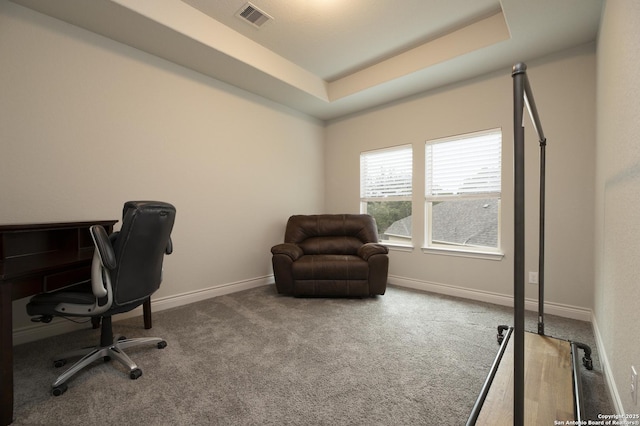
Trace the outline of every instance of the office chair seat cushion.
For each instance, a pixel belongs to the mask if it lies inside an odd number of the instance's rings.
[[[54,315],[58,313],[55,308],[61,303],[67,303],[85,305],[89,308],[94,306],[95,301],[95,297],[92,292],[90,284],[75,287],[72,291],[62,289],[57,291],[35,295],[26,306],[27,312],[30,316],[43,315]]]

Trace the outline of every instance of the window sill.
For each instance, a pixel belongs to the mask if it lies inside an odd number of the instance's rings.
[[[454,249],[430,247],[423,247],[422,249],[423,253],[427,254],[431,254],[451,256],[472,258],[488,260],[500,261],[504,257],[504,253],[500,252],[493,252],[481,251],[458,249]]]

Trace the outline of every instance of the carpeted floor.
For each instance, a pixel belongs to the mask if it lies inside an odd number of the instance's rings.
[[[143,330],[141,317],[113,323],[115,332],[129,337],[160,336],[168,341],[167,349],[133,348],[127,352],[145,372],[140,379],[132,381],[117,363],[97,363],[68,382],[68,391],[60,397],[50,396],[50,385],[60,372],[49,363],[53,356],[75,347],[94,345],[98,340],[98,330],[83,330],[15,347],[15,425],[263,425],[464,425],[497,352],[496,325],[513,323],[512,310],[504,307],[390,286],[386,295],[369,299],[303,299],[278,296],[273,286],[265,286],[155,313],[153,330]],[[593,348],[594,371],[582,369],[586,415],[596,419],[598,413],[612,413],[590,323],[546,315],[546,333],[554,337],[584,342]],[[528,313],[527,330],[536,330],[535,313]]]

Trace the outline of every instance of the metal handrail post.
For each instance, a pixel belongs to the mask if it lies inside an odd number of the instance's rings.
[[[524,265],[525,237],[525,163],[523,113],[524,109],[524,96],[526,76],[526,65],[521,63],[515,65],[512,72],[514,95],[514,334],[514,391],[513,422],[514,426],[524,426],[524,311],[525,305],[524,283],[525,269]]]

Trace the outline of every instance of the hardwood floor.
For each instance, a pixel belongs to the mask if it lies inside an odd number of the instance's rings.
[[[572,372],[571,365],[571,348],[569,342],[533,333],[525,333],[525,425],[553,425],[556,420],[561,421],[574,420]],[[475,425],[513,425],[513,337],[508,345],[477,421]]]

